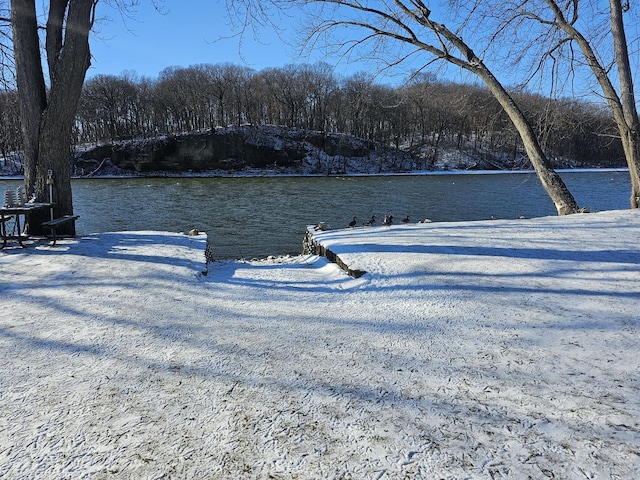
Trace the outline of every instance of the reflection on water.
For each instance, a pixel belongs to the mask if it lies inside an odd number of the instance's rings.
[[[418,176],[336,177],[98,179],[73,180],[74,210],[81,217],[77,224],[78,234],[133,230],[186,231],[195,228],[207,232],[218,258],[235,258],[299,253],[306,225],[323,221],[335,228],[344,228],[355,215],[360,225],[375,214],[380,221],[385,214],[392,214],[398,222],[407,215],[415,222],[428,218],[434,221],[461,221],[500,218],[536,217],[556,214],[555,209],[535,175],[527,173],[488,174],[445,174]],[[561,174],[579,204],[594,210],[628,209],[629,183],[628,172],[573,172]],[[0,192],[21,184],[21,181],[0,181]]]

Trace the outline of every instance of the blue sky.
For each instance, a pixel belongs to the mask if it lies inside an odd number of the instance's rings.
[[[127,71],[135,71],[140,76],[156,78],[163,69],[172,66],[187,66],[203,63],[230,63],[260,70],[269,67],[277,67],[293,63],[314,63],[321,59],[320,55],[300,57],[292,46],[288,45],[272,31],[265,28],[259,32],[259,41],[255,41],[250,31],[241,41],[238,37],[231,37],[234,32],[228,21],[223,0],[164,0],[162,14],[155,10],[150,0],[140,0],[140,5],[130,18],[124,18],[120,13],[105,2],[98,2],[98,24],[91,41],[92,63],[88,78],[99,74],[120,75]],[[281,36],[290,40],[295,36],[295,26],[283,25],[285,29]],[[292,23],[296,20],[284,19]]]
[[[92,65],[87,73],[87,78],[102,74],[119,76],[127,72],[135,72],[138,76],[156,79],[161,71],[168,67],[202,64],[228,63],[252,68],[258,71],[271,67],[280,67],[290,64],[325,62],[334,67],[336,76],[349,76],[359,72],[373,73],[379,83],[400,84],[406,79],[407,71],[401,68],[380,72],[378,65],[352,58],[348,60],[328,57],[324,51],[308,49],[300,53],[297,37],[301,32],[302,14],[295,16],[295,9],[270,20],[283,30],[278,34],[268,27],[261,28],[257,33],[257,40],[250,30],[240,38],[228,19],[224,0],[159,0],[162,12],[155,10],[152,0],[139,0],[139,6],[127,16],[123,16],[120,11],[110,6],[115,0],[98,2],[97,19],[91,39]]]
[[[360,71],[376,74],[379,68],[371,63],[342,60],[327,57],[319,50],[300,55],[296,47],[296,36],[299,32],[303,16],[296,17],[293,11],[271,20],[283,29],[279,36],[267,26],[258,31],[258,39],[254,38],[250,31],[240,38],[227,17],[225,0],[155,0],[160,4],[162,12],[158,12],[153,5],[153,0],[139,0],[139,7],[128,16],[123,16],[119,10],[108,5],[116,0],[101,0],[98,4],[96,27],[91,39],[92,63],[86,78],[101,74],[120,76],[126,72],[135,72],[138,76],[156,79],[161,71],[168,67],[202,64],[232,63],[236,65],[250,67],[258,71],[271,67],[281,67],[288,64],[325,62],[335,67],[335,73],[340,76],[348,76]],[[443,66],[440,61],[429,69],[441,77],[466,82],[478,81],[456,68]],[[409,62],[406,68],[399,66],[375,78],[380,83],[401,84],[412,67]],[[510,85],[517,70],[496,71],[501,80]],[[418,68],[432,57],[425,54],[415,58],[414,68]]]

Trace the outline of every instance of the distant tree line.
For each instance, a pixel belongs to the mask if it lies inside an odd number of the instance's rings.
[[[294,65],[257,71],[227,63],[166,68],[156,79],[140,78],[126,74],[119,76],[99,75],[85,81],[76,117],[73,144],[102,143],[141,137],[145,138],[211,129],[222,126],[247,124],[258,125],[272,124],[320,131],[344,133],[436,157],[439,148],[446,146],[512,155],[514,162],[522,151],[520,136],[488,89],[474,85],[446,82],[428,74],[417,75],[409,84],[397,87],[379,84],[369,74],[361,73],[339,79],[326,63]],[[571,99],[555,100],[531,93],[516,93],[515,97],[538,133],[542,145],[550,158],[561,157],[570,159],[582,166],[624,165],[624,156],[610,112],[598,104]],[[0,154],[18,151],[22,148],[16,92],[7,91],[0,94]]]

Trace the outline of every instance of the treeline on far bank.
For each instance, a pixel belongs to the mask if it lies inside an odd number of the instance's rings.
[[[319,63],[312,65],[292,65],[258,71],[231,64],[209,64],[166,68],[156,79],[140,78],[127,73],[119,76],[99,75],[86,80],[79,107],[73,141],[76,145],[93,144],[206,130],[229,125],[277,125],[333,133],[343,133],[436,158],[439,148],[469,149],[510,158],[517,162],[523,151],[518,134],[500,107],[487,90],[479,86],[442,81],[429,74],[419,74],[407,85],[397,87],[379,84],[369,74],[361,73],[339,79],[328,65]],[[624,166],[624,158],[610,113],[604,106],[572,99],[554,100],[530,93],[515,93],[515,97],[537,132],[543,147],[550,158],[569,159],[574,166]],[[16,92],[8,91],[0,93],[0,154],[22,150]]]

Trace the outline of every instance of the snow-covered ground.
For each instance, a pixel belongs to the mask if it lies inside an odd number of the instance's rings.
[[[4,479],[317,478],[533,479],[640,478],[640,211],[619,211],[537,219],[361,228],[318,233],[316,237],[352,267],[369,272],[355,280],[322,258],[307,256],[213,263],[203,276],[205,238],[154,232],[109,233],[62,241],[54,248],[41,244],[0,250],[0,477]]]

